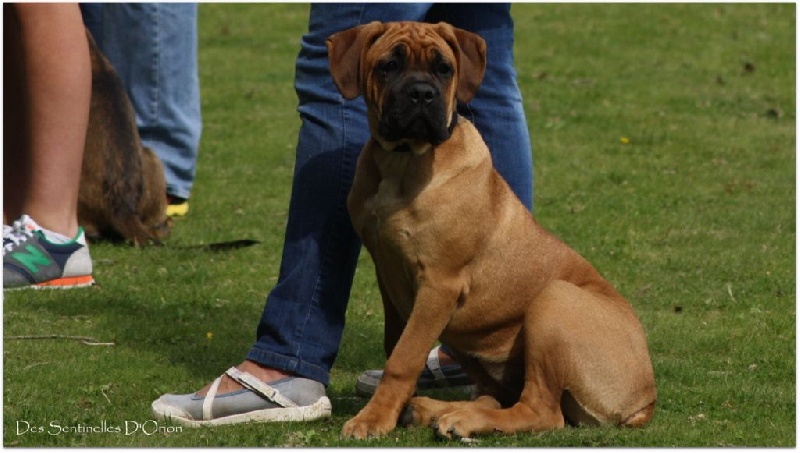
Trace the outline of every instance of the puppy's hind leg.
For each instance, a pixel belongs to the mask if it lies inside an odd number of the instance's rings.
[[[558,357],[560,338],[560,333],[556,323],[551,322],[550,314],[540,313],[539,304],[533,303],[526,314],[523,328],[525,365],[517,371],[524,374],[525,382],[518,401],[510,407],[503,409],[472,406],[444,414],[438,419],[436,430],[438,435],[448,438],[459,438],[470,437],[475,434],[508,433],[531,431],[543,431],[565,427],[565,421],[560,402],[563,391],[563,380],[551,355]]]
[[[558,404],[534,407],[522,402],[518,402],[512,407],[505,409],[490,409],[474,406],[465,408],[444,414],[435,422],[433,426],[437,435],[441,437],[451,439],[466,438],[478,434],[505,433],[509,434],[519,432],[544,431],[564,427],[564,419]]]

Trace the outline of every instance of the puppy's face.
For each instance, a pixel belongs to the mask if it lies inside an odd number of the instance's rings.
[[[467,102],[472,98],[482,79],[485,66],[485,43],[479,36],[453,27],[445,23],[429,24],[410,22],[380,23],[374,22],[333,35],[327,42],[332,75],[339,90],[345,98],[352,99],[363,93],[367,105],[371,132],[384,149],[395,149],[402,144],[409,144],[416,150],[429,148],[447,140],[455,123],[456,101]]]

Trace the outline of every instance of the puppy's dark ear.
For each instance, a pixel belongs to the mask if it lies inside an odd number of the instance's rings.
[[[444,23],[438,24],[447,28],[451,31],[452,35],[444,34],[445,39],[450,44],[457,56],[458,60],[458,84],[456,96],[459,101],[465,103],[470,101],[476,93],[482,81],[486,66],[486,45],[484,40],[477,34],[460,29]]]
[[[364,50],[370,46],[382,33],[384,28],[382,24],[378,22],[371,23],[363,25],[331,35],[326,42],[331,74],[339,91],[344,98],[349,100],[357,98],[361,91],[360,63]]]

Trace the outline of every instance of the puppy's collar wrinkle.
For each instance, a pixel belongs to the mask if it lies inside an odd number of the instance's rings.
[[[452,135],[454,129],[458,122],[458,118],[459,116],[456,110],[454,109],[449,126],[448,127],[448,135]]]
[[[382,141],[376,141],[383,150],[399,153],[405,153],[412,152],[412,148],[408,141],[404,141],[396,146],[395,146],[390,149],[386,147]],[[458,115],[457,111],[454,111],[447,129],[450,136],[453,132],[458,122]]]

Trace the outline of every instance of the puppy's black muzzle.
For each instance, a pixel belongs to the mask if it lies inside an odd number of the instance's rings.
[[[384,112],[379,124],[379,132],[384,139],[390,141],[398,141],[404,139],[420,140],[437,145],[448,139],[450,135],[449,124],[449,118],[445,111],[445,104],[440,87],[430,81],[417,78],[408,78],[391,89],[384,105]]]
[[[406,95],[411,104],[423,107],[430,106],[439,96],[439,92],[432,84],[424,82],[416,82],[408,84],[406,88]]]

